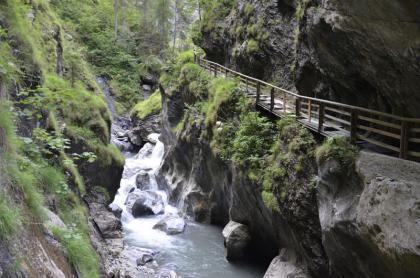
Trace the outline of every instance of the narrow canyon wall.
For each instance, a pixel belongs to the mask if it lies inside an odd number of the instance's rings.
[[[406,116],[419,117],[420,94],[418,90],[418,81],[420,77],[420,3],[415,0],[394,1],[390,0],[381,1],[296,0],[244,1],[239,0],[227,17],[219,17],[212,15],[210,20],[202,27],[202,38],[197,41],[206,52],[209,59],[229,65],[245,73],[274,82],[285,88],[295,90],[304,95],[313,96],[371,108]]]

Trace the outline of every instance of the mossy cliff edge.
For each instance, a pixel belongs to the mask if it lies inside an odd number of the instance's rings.
[[[377,178],[372,175],[376,167],[383,168],[392,164],[399,170],[395,159],[361,152],[350,144],[347,139],[338,137],[328,139],[323,143],[289,116],[277,122],[254,110],[254,106],[234,79],[216,78],[193,62],[192,52],[182,54],[174,61],[162,78],[162,138],[166,146],[165,162],[162,169],[163,175],[169,187],[171,199],[197,220],[226,226],[229,221],[241,223],[248,228],[252,239],[247,253],[249,257],[266,261],[278,255],[267,273],[267,277],[281,277],[287,269],[294,269],[293,274],[297,277],[392,277],[415,277],[419,272],[411,262],[420,260],[419,252],[413,247],[420,239],[411,225],[415,221],[403,207],[385,206],[367,202],[367,198],[379,198],[374,190],[383,190],[390,193],[383,198],[388,202],[393,198],[410,200],[409,196],[390,189],[395,185],[387,181],[394,179],[418,198],[420,193],[412,186],[414,175],[398,176],[398,170],[392,172],[380,171]],[[394,241],[392,247],[383,245],[382,236],[389,237],[394,233],[408,234],[412,241],[408,249]],[[377,215],[380,211],[385,214],[399,215],[405,223],[398,232],[390,229],[390,222],[397,226],[397,218],[383,219]],[[334,207],[344,205],[343,218],[335,214]],[[359,262],[345,267],[341,264],[350,260]],[[405,256],[404,262],[395,261],[395,256]],[[415,163],[408,163],[412,170],[420,167]],[[385,181],[371,189],[377,179]],[[380,227],[374,235],[369,232],[374,230],[375,225]],[[365,253],[372,254],[372,258],[366,259]],[[413,202],[409,201],[411,209],[415,209]],[[392,273],[388,265],[395,265]],[[378,267],[370,267],[371,262]],[[336,253],[335,248],[342,250]]]
[[[101,92],[96,83],[94,71],[85,60],[81,45],[67,32],[72,32],[72,27],[61,17],[59,7],[47,1],[31,1],[9,0],[0,2],[0,173],[0,252],[3,258],[0,263],[0,277],[101,277],[101,259],[91,244],[92,224],[89,220],[89,209],[85,202],[98,194],[105,196],[113,195],[117,190],[124,163],[124,159],[116,147],[110,144],[110,133],[111,117]]]

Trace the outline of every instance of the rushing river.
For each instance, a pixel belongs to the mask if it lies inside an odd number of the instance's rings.
[[[231,264],[225,258],[225,252],[223,242],[222,229],[216,226],[200,224],[186,219],[187,226],[183,233],[175,235],[168,235],[164,232],[153,228],[153,226],[166,216],[180,214],[177,208],[168,203],[168,197],[165,191],[160,191],[155,177],[161,166],[164,154],[164,144],[158,139],[160,134],[151,134],[149,138],[152,143],[146,143],[138,153],[128,151],[124,152],[126,159],[123,175],[118,192],[112,204],[118,205],[123,210],[121,218],[125,240],[129,245],[153,250],[157,254],[155,259],[160,269],[173,270],[181,277],[186,278],[259,278],[264,276],[264,269],[250,264]],[[136,187],[136,176],[143,171],[147,171],[149,178],[149,189],[161,195],[164,202],[164,214],[134,218],[125,205],[128,194]],[[117,125],[121,125],[121,121],[116,114],[113,101],[106,83],[103,79],[97,78],[98,84],[102,87],[109,106]],[[119,141],[117,135],[113,132],[112,141],[123,150],[131,150],[126,142]]]
[[[161,164],[164,153],[164,144],[158,140],[158,134],[153,134],[149,136],[156,144],[147,143],[137,154],[126,153],[126,163],[119,190],[113,202],[124,210],[121,218],[126,242],[131,245],[158,251],[157,262],[162,268],[174,270],[183,278],[254,278],[263,276],[263,269],[244,264],[238,265],[229,263],[225,258],[221,228],[210,225],[201,224],[191,221],[187,221],[187,226],[184,233],[177,235],[169,235],[152,227],[168,214],[178,214],[178,209],[168,204],[165,191],[159,191],[155,176]],[[125,201],[131,189],[135,187],[137,174],[142,170],[148,172],[152,189],[163,197],[165,204],[165,214],[135,218],[126,210]]]

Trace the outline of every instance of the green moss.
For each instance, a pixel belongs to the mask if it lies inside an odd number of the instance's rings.
[[[60,241],[64,246],[67,252],[69,261],[77,271],[81,273],[82,277],[87,277],[91,278],[100,277],[99,270],[99,260],[97,256],[90,243],[89,238],[85,234],[81,232],[76,229],[65,229],[53,228],[54,235],[58,237]]]
[[[20,214],[16,207],[14,207],[4,194],[5,193],[0,193],[0,240],[4,240],[14,234],[17,230],[21,222]]]
[[[279,212],[280,210],[278,202],[275,196],[272,192],[268,192],[264,191],[262,193],[262,198],[264,203],[266,207],[274,211]]]
[[[16,149],[17,145],[17,140],[14,131],[15,127],[13,114],[11,112],[10,108],[10,104],[4,101],[0,102],[0,147],[7,148]]]
[[[136,119],[144,119],[149,116],[160,112],[162,108],[162,102],[161,95],[159,91],[156,91],[147,99],[139,103],[131,110],[131,115],[130,113],[131,118]]]
[[[249,55],[253,55],[259,52],[260,51],[259,42],[254,39],[250,39],[249,41],[248,39],[246,51]]]
[[[250,17],[254,10],[254,8],[252,4],[250,3],[246,3],[244,9],[244,15],[245,13],[246,17]]]
[[[36,166],[32,162],[27,159],[23,157],[15,157],[16,161],[9,160],[7,163],[7,171],[9,176],[12,180],[15,185],[19,187],[22,192],[25,203],[30,211],[37,219],[42,220],[46,217],[46,211],[44,205],[44,199],[38,187],[37,178],[37,174],[38,174]]]
[[[209,87],[209,95],[208,104],[205,109],[205,122],[206,126],[213,126],[217,119],[217,114],[218,116],[219,109],[223,104],[228,102],[232,97],[234,92],[238,89],[238,85],[235,81],[222,78],[217,78],[210,82]]]
[[[342,137],[331,137],[326,140],[321,146],[316,149],[316,155],[317,163],[321,164],[330,158],[336,159],[340,163],[342,170],[348,170],[348,171],[354,167],[358,152],[357,148],[351,144],[348,138]]]

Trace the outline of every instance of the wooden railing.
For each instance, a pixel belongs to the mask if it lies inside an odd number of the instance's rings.
[[[249,96],[254,98],[256,107],[263,109],[277,117],[285,115],[295,116],[298,121],[308,128],[324,136],[345,136],[350,138],[353,143],[358,143],[378,152],[398,155],[399,158],[420,161],[420,118],[407,118],[369,109],[331,101],[300,95],[266,82],[240,73],[195,55],[195,62],[216,76],[237,79]]]

